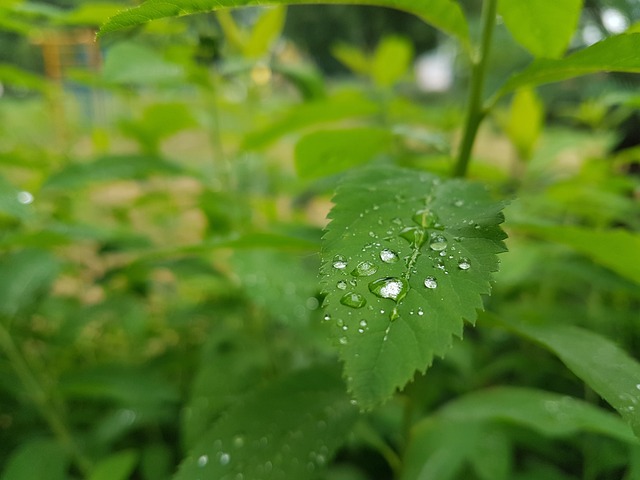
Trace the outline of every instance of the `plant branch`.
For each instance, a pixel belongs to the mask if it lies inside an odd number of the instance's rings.
[[[496,18],[497,0],[485,0],[483,4],[482,17],[481,43],[476,58],[472,58],[471,79],[463,137],[454,168],[453,175],[457,177],[465,177],[478,129],[487,112],[482,105],[482,97],[487,65],[487,60],[490,49]]]
[[[0,349],[4,352],[16,374],[22,383],[32,401],[60,443],[67,451],[83,474],[88,476],[92,468],[92,463],[83,453],[73,438],[63,419],[63,415],[56,409],[47,393],[32,371],[27,362],[11,337],[4,325],[0,324]]]

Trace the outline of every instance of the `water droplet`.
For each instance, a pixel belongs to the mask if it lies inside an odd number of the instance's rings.
[[[208,456],[206,455],[202,455],[198,458],[197,463],[199,467],[203,467],[207,465],[208,461]]]
[[[386,277],[374,281],[369,284],[369,290],[380,298],[387,298],[398,301],[406,295],[407,286],[404,280],[392,277]]]
[[[459,207],[463,206],[465,202],[463,201],[465,200],[457,199],[459,200],[455,200],[453,203],[454,206]]]
[[[330,321],[331,319],[331,318],[330,314],[325,314],[323,318],[325,322],[326,321]]]
[[[640,390],[640,383],[636,385],[636,387],[639,391]]]
[[[352,275],[357,276],[370,276],[376,273],[378,269],[376,265],[370,262],[364,261],[359,263],[356,267],[351,273]]]
[[[401,219],[397,217],[393,218],[390,222],[396,225],[402,225],[402,223],[403,223]]]
[[[445,250],[447,246],[447,242],[446,238],[442,235],[436,235],[432,236],[430,241],[429,248],[434,251],[438,251],[439,252]]]
[[[424,228],[433,228],[438,222],[438,218],[434,212],[428,209],[421,209],[416,212],[412,218],[414,222]]]
[[[433,276],[429,276],[424,280],[424,284],[426,288],[430,289],[434,289],[438,287],[437,281]]]
[[[399,235],[406,240],[411,244],[422,245],[424,238],[424,232],[421,228],[415,227],[406,227],[401,231]]]
[[[343,345],[344,345],[348,344],[348,340],[347,337],[344,336],[339,338],[339,343]]]
[[[397,307],[394,307],[390,315],[390,321],[394,321],[400,317]]]
[[[393,251],[389,249],[383,249],[380,253],[380,257],[383,262],[388,263],[396,263],[399,259],[398,255]]]
[[[223,452],[220,454],[220,458],[219,461],[222,466],[225,466],[229,464],[230,460],[230,455],[227,453]]]
[[[353,308],[362,308],[366,303],[366,299],[360,294],[353,292],[348,292],[340,299],[340,303],[346,306]]]
[[[21,191],[17,193],[16,197],[18,202],[25,205],[31,204],[34,200],[34,196],[29,192],[27,191]]]
[[[424,310],[423,312],[422,308],[419,308],[418,310],[418,314],[419,316],[423,316],[424,314]]]
[[[347,264],[346,258],[344,256],[340,255],[336,255],[333,260],[332,265],[334,268],[338,269],[342,269],[346,268]]]
[[[346,290],[347,286],[347,285],[346,281],[342,280],[341,280],[337,282],[336,286],[337,288],[342,290]]]
[[[471,266],[468,259],[463,257],[458,261],[458,268],[462,270],[469,270]]]
[[[244,437],[241,435],[236,435],[233,440],[233,443],[236,448],[242,448],[244,445]]]
[[[362,319],[359,323],[360,326],[363,327],[367,327],[368,324],[366,320],[364,319]]]

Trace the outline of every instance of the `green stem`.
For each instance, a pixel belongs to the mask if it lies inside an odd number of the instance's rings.
[[[471,78],[466,118],[463,136],[453,173],[454,177],[465,177],[478,129],[487,112],[482,105],[482,97],[487,65],[487,60],[490,49],[496,18],[497,0],[485,0],[483,4],[481,42],[477,57],[472,59]]]
[[[33,373],[25,359],[8,332],[4,325],[0,324],[0,347],[4,352],[9,360],[12,367],[38,410],[60,443],[68,452],[84,476],[88,476],[92,468],[92,462],[83,454],[63,420],[63,415],[58,410],[44,388]]]

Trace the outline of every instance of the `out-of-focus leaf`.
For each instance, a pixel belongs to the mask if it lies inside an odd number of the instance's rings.
[[[521,88],[514,95],[511,105],[508,122],[505,130],[509,138],[516,149],[521,159],[525,160],[529,160],[543,127],[544,119],[544,107],[541,101],[533,89],[527,88]]]
[[[25,88],[41,92],[47,92],[48,88],[46,80],[40,76],[22,69],[13,65],[7,64],[0,64],[0,80],[3,84]]]
[[[131,474],[135,468],[138,461],[139,456],[138,452],[131,450],[127,450],[113,454],[98,463],[89,476],[89,480],[125,480],[129,479]]]
[[[84,187],[92,183],[126,179],[137,179],[146,178],[155,174],[175,174],[183,172],[180,166],[157,157],[149,156],[130,155],[126,156],[114,156],[102,157],[94,160],[90,163],[70,165],[55,173],[50,176],[44,186],[46,188],[66,189]]]
[[[18,219],[26,219],[29,215],[29,207],[25,200],[29,200],[33,201],[32,195],[28,192],[21,192],[2,177],[0,175],[0,213]]]
[[[304,100],[309,101],[322,99],[326,97],[326,90],[323,77],[320,72],[309,66],[300,66],[281,64],[275,64],[270,66],[273,71],[280,74],[293,84],[298,90]]]
[[[597,263],[608,268],[626,278],[640,284],[640,235],[629,231],[620,229],[599,231],[586,229],[581,227],[563,226],[518,225],[518,229],[531,233],[546,240],[560,243],[566,245],[587,256]]]
[[[384,38],[377,47],[372,59],[371,66],[371,74],[373,79],[376,84],[382,87],[389,87],[396,83],[404,76],[411,65],[413,58],[413,46],[406,38],[395,36],[389,36]]]
[[[371,62],[367,55],[361,50],[355,46],[338,42],[331,50],[334,57],[346,66],[353,72],[362,75],[369,75],[371,72]]]
[[[454,336],[462,336],[463,319],[474,322],[477,308],[482,308],[481,295],[490,293],[491,272],[498,269],[497,253],[505,251],[503,240],[506,236],[501,229],[503,203],[494,201],[482,185],[459,180],[444,180],[432,174],[390,166],[378,166],[360,169],[347,176],[338,189],[323,242],[321,282],[326,294],[325,307],[332,333],[344,362],[348,387],[362,408],[368,409],[384,401],[413,377],[415,371],[423,371],[430,366],[435,355],[443,356],[450,347]]]
[[[558,58],[564,53],[578,24],[582,7],[583,0],[501,0],[498,4],[499,11],[507,28],[518,42],[535,56],[540,57]]]
[[[640,437],[640,364],[614,343],[600,335],[574,326],[558,324],[527,324],[510,319],[488,316],[488,318],[542,345],[561,359],[569,369],[618,411],[623,418],[631,425],[636,436]]]
[[[150,445],[143,450],[140,463],[140,468],[142,476],[144,480],[166,480],[170,479],[173,468],[173,450],[163,444],[158,443]]]
[[[0,315],[12,317],[27,309],[35,307],[38,298],[47,291],[58,273],[60,266],[59,261],[48,252],[40,250],[29,249],[9,254],[0,260]]]
[[[576,52],[562,59],[538,59],[531,63],[527,68],[511,77],[499,91],[499,96],[524,86],[532,86],[555,82],[599,72],[617,72],[640,73],[640,57],[637,53],[640,49],[640,33],[632,34],[623,34],[611,37]]]
[[[243,48],[243,52],[245,56],[250,58],[261,57],[268,53],[273,44],[281,34],[285,22],[286,14],[286,7],[281,5],[266,10],[259,18],[253,27],[248,39]]]
[[[51,440],[33,440],[24,444],[12,452],[0,477],[3,480],[32,480],[36,479],[59,480],[68,480],[67,469],[69,463],[69,459],[64,450],[59,444]]]
[[[107,53],[102,73],[104,81],[116,84],[146,85],[153,84],[169,84],[184,81],[185,74],[182,66],[167,61],[156,51],[145,46],[129,42],[123,42],[109,48]]]
[[[195,478],[236,478],[240,474],[246,478],[267,480],[276,479],[299,479],[308,478],[325,467],[336,451],[345,442],[346,437],[357,417],[357,409],[350,404],[338,372],[332,369],[318,367],[297,372],[275,382],[234,406],[202,439],[183,463],[174,480],[191,480]]]
[[[66,25],[99,26],[108,18],[116,14],[124,8],[121,3],[101,3],[83,3],[76,8],[62,15],[57,21]]]
[[[295,163],[298,174],[304,178],[314,178],[334,174],[365,163],[369,161],[375,156],[389,150],[393,143],[393,135],[388,129],[369,127],[354,128],[337,130],[325,130],[313,132],[302,137],[295,146]]]

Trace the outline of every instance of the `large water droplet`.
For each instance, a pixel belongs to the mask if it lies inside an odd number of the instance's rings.
[[[342,269],[346,268],[347,264],[347,261],[345,257],[341,255],[336,255],[333,260],[332,265],[334,268],[338,269]]]
[[[353,292],[348,292],[340,299],[340,303],[346,306],[353,308],[362,308],[366,303],[366,299],[360,294]]]
[[[197,463],[199,467],[203,467],[207,465],[208,461],[208,456],[206,455],[202,455],[198,458]]]
[[[426,288],[430,289],[434,289],[438,287],[437,281],[434,276],[429,276],[424,280],[424,284]]]
[[[399,259],[398,254],[393,251],[389,249],[383,249],[380,253],[380,257],[383,262],[388,263],[396,263]]]
[[[342,290],[346,290],[347,286],[347,282],[343,280],[341,280],[337,282],[336,286],[337,288]]]
[[[458,262],[458,268],[465,271],[470,269],[471,268],[471,264],[470,264],[468,259],[463,257],[464,258],[460,258]]]
[[[222,466],[225,466],[229,464],[230,460],[230,456],[228,453],[224,452],[223,451],[220,455],[220,457],[219,461]]]
[[[435,235],[430,238],[429,248],[434,251],[438,251],[439,252],[445,250],[447,246],[447,242],[446,238],[442,235]]]
[[[397,301],[406,295],[407,286],[404,280],[392,277],[386,277],[374,281],[369,284],[369,290],[380,298],[388,298]]]
[[[34,201],[34,197],[30,192],[26,191],[19,191],[16,196],[19,203],[26,205],[30,204]]]
[[[357,276],[370,276],[376,273],[378,269],[376,265],[370,262],[364,261],[359,263],[356,267],[351,273],[352,275]]]

